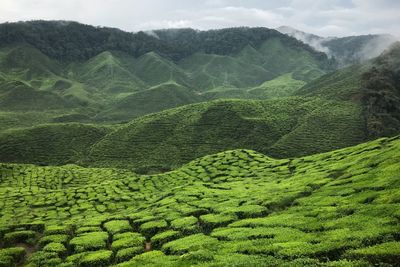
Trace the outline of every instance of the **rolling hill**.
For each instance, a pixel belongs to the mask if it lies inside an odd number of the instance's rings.
[[[241,28],[218,32],[222,34],[243,33],[265,32],[268,38],[255,44],[246,44],[228,54],[219,51],[220,55],[211,53],[198,52],[177,61],[151,51],[136,58],[120,51],[104,52],[86,61],[65,64],[55,61],[31,46],[25,46],[12,50],[4,47],[2,59],[9,58],[8,52],[16,50],[23,55],[32,52],[36,61],[37,68],[48,69],[54,64],[56,70],[48,75],[45,82],[35,87],[36,83],[22,75],[16,76],[4,71],[0,97],[5,117],[16,116],[5,120],[7,133],[11,127],[19,127],[20,133],[27,131],[26,126],[36,126],[41,123],[77,122],[82,123],[102,123],[131,122],[89,143],[83,142],[85,151],[90,151],[89,156],[76,157],[73,162],[93,166],[126,166],[140,172],[167,170],[178,167],[197,157],[230,149],[244,148],[251,149],[276,157],[289,157],[313,154],[357,144],[369,139],[397,134],[399,129],[397,105],[398,91],[398,44],[376,59],[325,74],[322,67],[330,62],[321,59],[303,44],[287,37],[270,36],[271,32],[260,29]],[[3,141],[9,144],[29,143],[33,146],[44,148],[43,144],[33,144],[26,134],[20,134],[14,141],[10,141],[13,137],[9,135]],[[43,111],[43,115],[34,117],[39,123],[23,121],[21,113],[28,110],[38,112]],[[19,162],[46,164],[43,160],[34,161],[35,152],[23,159]],[[175,33],[165,38],[172,42],[180,42],[182,37]],[[236,101],[230,100],[205,102],[210,100],[240,98],[247,100]],[[384,80],[374,80],[371,71]],[[62,164],[66,162],[56,160],[51,163]],[[21,151],[22,147],[16,147],[15,152]],[[37,75],[34,80],[40,80],[41,75]],[[271,99],[257,101],[251,99]],[[45,132],[41,139],[46,140]],[[42,153],[47,149],[38,149]]]
[[[331,99],[350,100],[358,104],[362,107],[365,120],[365,126],[368,138],[376,138],[380,136],[385,136],[396,135],[400,129],[400,113],[399,109],[400,105],[400,84],[399,80],[400,74],[400,43],[398,42],[393,44],[390,48],[383,52],[380,56],[365,63],[348,67],[328,74],[306,85],[295,93],[304,96],[316,96]]]
[[[1,83],[0,92],[0,110],[16,111],[20,110],[25,111],[30,110],[41,111],[45,111],[51,109],[65,109],[75,107],[74,103],[70,102],[56,94],[51,92],[37,90],[25,83],[20,81],[10,81]]]
[[[187,162],[198,157],[230,149],[241,148],[253,149],[262,153],[279,157],[290,157],[315,153],[356,144],[364,140],[363,120],[359,106],[346,102],[321,100],[317,98],[283,98],[266,101],[244,100],[222,100],[189,105],[141,117],[132,121],[104,137],[91,148],[88,165],[101,166],[132,167],[138,172],[159,171],[178,167]]]
[[[51,265],[74,266],[200,266],[397,266],[399,258],[399,172],[400,138],[381,139],[353,147],[308,157],[276,160],[251,150],[232,150],[199,158],[177,170],[163,174],[139,176],[129,171],[114,169],[88,169],[75,166],[47,167],[18,164],[0,164],[1,175],[0,186],[0,263],[4,265],[25,264],[32,266],[47,266]]]
[[[297,82],[308,82],[322,75],[332,69],[335,63],[322,53],[316,51],[296,39],[267,28],[235,28],[206,31],[196,31],[185,29],[156,31],[152,34],[124,32],[116,29],[94,27],[73,22],[51,21],[33,21],[27,22],[0,24],[0,88],[7,87],[6,83],[21,82],[33,88],[32,92],[59,99],[52,103],[69,103],[59,105],[65,114],[90,114],[88,121],[97,122],[100,117],[102,121],[110,119],[109,123],[126,121],[139,116],[173,107],[212,99],[227,98],[262,99],[270,97],[271,93],[264,93],[265,83],[289,74]],[[13,106],[13,95],[0,97],[4,107]],[[27,109],[48,111],[48,107],[21,104]],[[250,92],[252,88],[257,88],[256,93]],[[167,94],[165,88],[173,88]],[[153,101],[148,101],[150,94]],[[109,111],[113,115],[105,115]]]
[[[125,120],[129,121],[130,119],[142,116],[147,114],[161,111],[180,106],[197,102],[201,102],[202,97],[188,88],[173,82],[168,82],[156,85],[145,90],[127,95],[123,98],[117,101],[110,109],[100,113],[95,118],[95,120],[111,121],[116,120]]]
[[[129,94],[117,101],[111,108],[91,118],[100,121],[108,121],[132,118],[166,109],[170,110],[138,118],[108,134],[100,137],[85,145],[85,151],[90,151],[83,157],[77,157],[75,163],[97,166],[130,167],[139,172],[156,172],[178,167],[197,157],[230,149],[241,148],[252,149],[276,157],[294,157],[327,151],[360,143],[367,139],[385,135],[392,135],[399,131],[396,123],[398,117],[395,102],[398,84],[395,79],[387,80],[397,75],[398,46],[395,45],[380,57],[361,65],[356,65],[330,73],[296,90],[297,83],[294,79],[294,89],[288,90],[302,96],[297,98],[276,98],[264,101],[244,100],[228,100],[207,102],[176,108],[174,107],[204,100],[210,93],[202,95],[176,83],[166,83],[141,91]],[[259,88],[251,89],[245,93],[271,93],[271,83],[286,84],[290,77],[286,75],[265,83]],[[5,140],[8,150],[13,144],[28,143],[29,134],[22,134],[12,142],[13,135],[9,135]],[[385,87],[378,85],[382,93],[376,88],[371,88],[374,84],[373,75],[369,75],[370,70],[378,74],[383,84],[390,84]],[[37,161],[33,159],[36,155],[34,150],[27,158],[20,157],[20,162],[31,163],[47,163],[41,160]],[[385,114],[375,112],[380,101],[389,101],[393,108],[383,102],[381,105],[389,107]],[[46,153],[45,145],[32,143],[31,146],[43,147],[39,154]],[[382,95],[382,99],[373,103],[367,102],[376,99],[376,95]],[[22,155],[21,148],[15,147],[13,151]],[[274,89],[282,94],[282,89]],[[216,91],[216,95],[224,91]],[[27,131],[21,128],[20,132]]]
[[[83,142],[87,153],[71,162],[100,167],[105,166],[131,168],[140,173],[157,172],[176,168],[198,157],[231,149],[245,148],[254,150],[275,157],[293,157],[314,154],[357,144],[369,139],[385,136],[395,135],[399,131],[398,92],[398,74],[399,46],[395,45],[379,57],[366,63],[352,66],[329,73],[298,88],[306,82],[293,79],[294,74],[286,74],[264,83],[259,87],[248,89],[240,93],[245,100],[221,100],[202,102],[206,100],[227,97],[238,89],[230,88],[220,88],[201,93],[173,82],[161,84],[142,91],[130,93],[116,100],[111,107],[91,116],[88,121],[107,122],[135,119],[88,143]],[[21,147],[12,148],[12,144],[28,143],[34,147],[40,147],[36,155],[34,150],[26,158],[20,157],[20,163],[47,163],[42,160],[35,161],[34,157],[45,152],[47,147],[28,138],[30,134],[20,134],[12,141],[14,135],[0,136],[0,141],[8,144],[7,149],[22,155]],[[80,112],[64,116],[66,122],[81,119]],[[248,100],[250,93],[255,97],[263,96],[271,100]],[[65,161],[52,161],[53,164],[63,164]],[[58,115],[60,119],[52,118],[56,121],[63,121],[63,116]],[[42,138],[46,140],[46,132],[42,132]],[[141,117],[149,112],[154,114]],[[289,97],[296,93],[299,97]],[[19,129],[21,133],[27,129]],[[49,161],[52,154],[48,154]]]
[[[112,53],[108,51],[105,51],[88,60],[82,64],[73,63],[68,72],[70,77],[76,77],[76,79],[84,83],[101,90],[110,95],[114,94],[138,91],[146,88],[146,84],[141,80],[135,76],[131,69],[131,65],[135,58],[119,53]]]
[[[151,111],[143,109],[143,101],[149,104],[148,108],[152,108],[154,103],[159,109],[170,108],[168,110],[140,117],[120,126],[110,128],[107,134],[100,128],[84,124],[50,124],[5,131],[0,137],[0,150],[2,162],[15,162],[41,164],[58,164],[73,163],[101,167],[107,166],[112,167],[132,168],[137,172],[143,173],[163,171],[178,167],[198,157],[230,149],[247,148],[276,157],[292,157],[322,152],[353,145],[364,141],[366,137],[361,107],[357,104],[347,101],[332,101],[315,97],[299,97],[277,98],[269,100],[218,100],[193,104],[175,108],[171,107],[192,99],[193,95],[185,96],[185,89],[173,84],[167,84],[165,88],[154,88],[128,96],[113,110],[106,111],[95,118],[99,121],[110,121],[112,116],[120,118],[134,116]],[[172,91],[177,102],[170,102],[170,107],[160,106],[152,90],[164,90],[168,97]],[[76,154],[73,158],[69,156],[62,156],[71,139],[85,152]],[[61,122],[68,122],[68,115],[55,120]],[[138,102],[136,114],[129,113]],[[75,114],[76,120],[81,117]]]
[[[56,165],[72,163],[78,163],[86,157],[88,148],[97,141],[106,135],[110,131],[108,128],[96,126],[73,123],[74,124],[47,124],[36,126],[29,128],[23,128],[6,131],[0,134],[0,162],[27,162],[46,165]]]

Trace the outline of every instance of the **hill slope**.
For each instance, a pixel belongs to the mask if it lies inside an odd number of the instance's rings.
[[[385,136],[396,135],[400,130],[400,83],[399,79],[400,75],[400,44],[398,41],[378,57],[363,64],[351,66],[325,75],[306,85],[295,93],[299,95],[316,96],[330,99],[349,100],[362,106],[365,122],[366,133],[369,138],[375,138],[381,136]]]
[[[200,158],[175,171],[159,175],[139,176],[127,171],[112,169],[87,169],[74,166],[52,167],[39,167],[31,165],[1,164],[0,195],[1,204],[0,217],[0,261],[9,266],[18,262],[38,266],[50,264],[77,265],[163,266],[397,266],[399,258],[399,172],[400,138],[385,138],[350,148],[302,158],[275,160],[250,150],[233,150]],[[32,255],[26,257],[22,246],[28,248]]]
[[[113,120],[127,120],[151,113],[153,113],[176,107],[201,101],[203,98],[188,88],[173,82],[166,82],[142,91],[130,94],[120,99],[109,109],[97,115],[95,119],[108,121]]]
[[[147,87],[145,83],[133,74],[131,65],[134,61],[134,58],[120,53],[112,53],[107,51],[101,53],[85,62],[82,64],[76,64],[68,71],[71,73],[80,81],[87,84],[101,89],[110,95],[127,92],[132,93],[132,92],[142,90]]]
[[[60,109],[64,109],[64,115],[73,118],[70,114],[89,114],[87,121],[96,122],[98,118],[112,122],[125,121],[150,112],[156,112],[168,108],[210,99],[227,98],[264,99],[276,95],[265,91],[280,89],[272,83],[265,87],[264,83],[289,74],[297,83],[308,82],[332,69],[335,63],[322,53],[315,51],[309,46],[293,38],[267,28],[234,28],[206,31],[196,31],[188,29],[155,31],[153,34],[124,32],[116,29],[94,27],[73,22],[57,21],[32,21],[26,22],[0,24],[0,90],[4,83],[22,82],[33,88],[35,94],[49,95],[60,98],[53,103],[67,102],[68,106],[60,104]],[[157,100],[139,104],[134,98],[150,94]],[[12,98],[5,96],[2,103],[5,107],[13,105]],[[179,90],[170,86],[171,90],[167,94],[165,84],[177,84]],[[43,108],[43,117],[48,117],[48,108]],[[34,105],[21,104],[27,111]],[[251,88],[257,88],[256,93],[251,92]],[[39,110],[45,105],[39,105],[35,110]],[[165,88],[162,90],[151,90],[155,88]],[[123,105],[123,113],[118,111]],[[110,116],[106,115],[107,111],[112,112]],[[47,102],[50,107],[55,104]],[[130,101],[133,105],[127,105]]]
[[[146,171],[158,171],[177,167],[197,157],[230,149],[241,148],[253,149],[266,154],[281,157],[303,155],[330,150],[358,143],[364,141],[363,123],[358,106],[350,103],[321,100],[314,98],[283,98],[267,101],[237,100],[214,101],[185,106],[146,116],[137,119],[111,133],[94,145],[91,151],[89,164],[97,166],[130,166],[141,172]]]
[[[65,99],[64,99],[58,95],[51,92],[41,91],[37,90],[26,84],[22,82],[18,81],[11,81],[9,82],[5,82],[0,84],[0,110],[14,111],[23,110],[37,110],[44,111],[54,109],[65,109],[72,108],[77,105]]]
[[[29,128],[25,128],[8,131],[0,134],[0,162],[12,162],[31,163],[49,165],[53,165],[75,163],[84,159],[90,146],[103,137],[110,131],[106,128],[88,125],[76,124],[50,124],[46,125],[41,125]]]
[[[276,157],[289,157],[313,154],[356,144],[376,137],[397,134],[400,129],[398,105],[399,94],[398,73],[399,50],[398,45],[394,46],[377,59],[330,73],[310,82],[300,89],[297,88],[302,81],[294,79],[295,73],[281,75],[271,81],[254,88],[247,88],[240,92],[233,87],[220,87],[200,93],[193,89],[171,81],[133,93],[126,93],[114,98],[111,105],[92,115],[87,120],[102,122],[127,120],[136,117],[170,108],[174,109],[137,119],[104,137],[95,140],[91,145],[89,159],[81,158],[75,161],[95,166],[126,166],[141,172],[169,170],[180,166],[197,157],[230,149],[241,148],[252,149]],[[279,96],[277,91],[280,83],[289,84],[288,89],[278,89],[288,91],[286,95],[297,94],[302,98],[284,98],[266,101],[219,101],[176,108],[178,106],[220,97],[225,98],[237,93],[242,98]],[[142,56],[143,63],[161,59],[162,65],[182,73],[184,68],[153,53]],[[82,120],[82,111],[73,112],[69,110],[68,114],[56,118],[52,115],[54,121],[65,121]],[[193,76],[187,74],[188,81]],[[209,55],[201,58],[213,58]],[[217,56],[224,59],[228,56]],[[17,142],[25,142],[22,138]],[[26,158],[22,162],[29,163]],[[48,92],[35,90],[41,93]]]

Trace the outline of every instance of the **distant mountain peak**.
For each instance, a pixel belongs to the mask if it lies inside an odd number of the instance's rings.
[[[303,42],[304,43],[309,45],[319,52],[323,52],[326,53],[329,57],[331,54],[329,48],[323,45],[322,42],[327,39],[323,37],[298,30],[289,26],[281,26],[276,29],[276,30],[284,34],[288,35],[297,39]]]
[[[292,35],[299,34],[306,35],[316,39],[324,39],[326,38],[317,35],[305,32],[297,29],[290,26],[283,25],[275,29],[284,34]]]
[[[370,59],[378,56],[394,42],[396,41],[396,38],[389,34],[375,34],[341,37],[323,37],[309,33],[304,32],[289,26],[281,26],[275,29],[282,33],[295,38],[309,45],[318,51],[326,53],[330,57],[335,57],[338,61],[340,66],[363,62]]]

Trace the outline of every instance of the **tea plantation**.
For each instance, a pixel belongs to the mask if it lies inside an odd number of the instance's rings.
[[[353,147],[307,157],[277,160],[251,150],[232,150],[199,158],[174,171],[155,175],[138,175],[127,170],[106,168],[85,168],[74,165],[47,167],[23,164],[0,164],[0,266],[242,266],[400,266],[400,136],[380,139]]]

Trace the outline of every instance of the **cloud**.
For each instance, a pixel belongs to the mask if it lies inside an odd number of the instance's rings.
[[[324,36],[343,36],[348,35],[386,32],[400,36],[400,0],[336,0],[332,1],[324,0],[288,0],[274,1],[252,0],[208,0],[204,1],[188,0],[148,0],[144,1],[136,0],[15,0],[1,0],[0,9],[0,22],[39,19],[74,20],[89,24],[116,27],[129,31],[148,30],[158,28],[167,28],[190,27],[200,29],[204,29],[243,26],[261,26],[273,28],[283,25],[288,25],[301,30]]]
[[[193,21],[185,20],[161,20],[163,21],[157,20],[153,20],[155,21],[149,21],[138,25],[138,28],[141,29],[148,30],[157,29],[176,28],[193,28],[194,26],[192,22]]]

